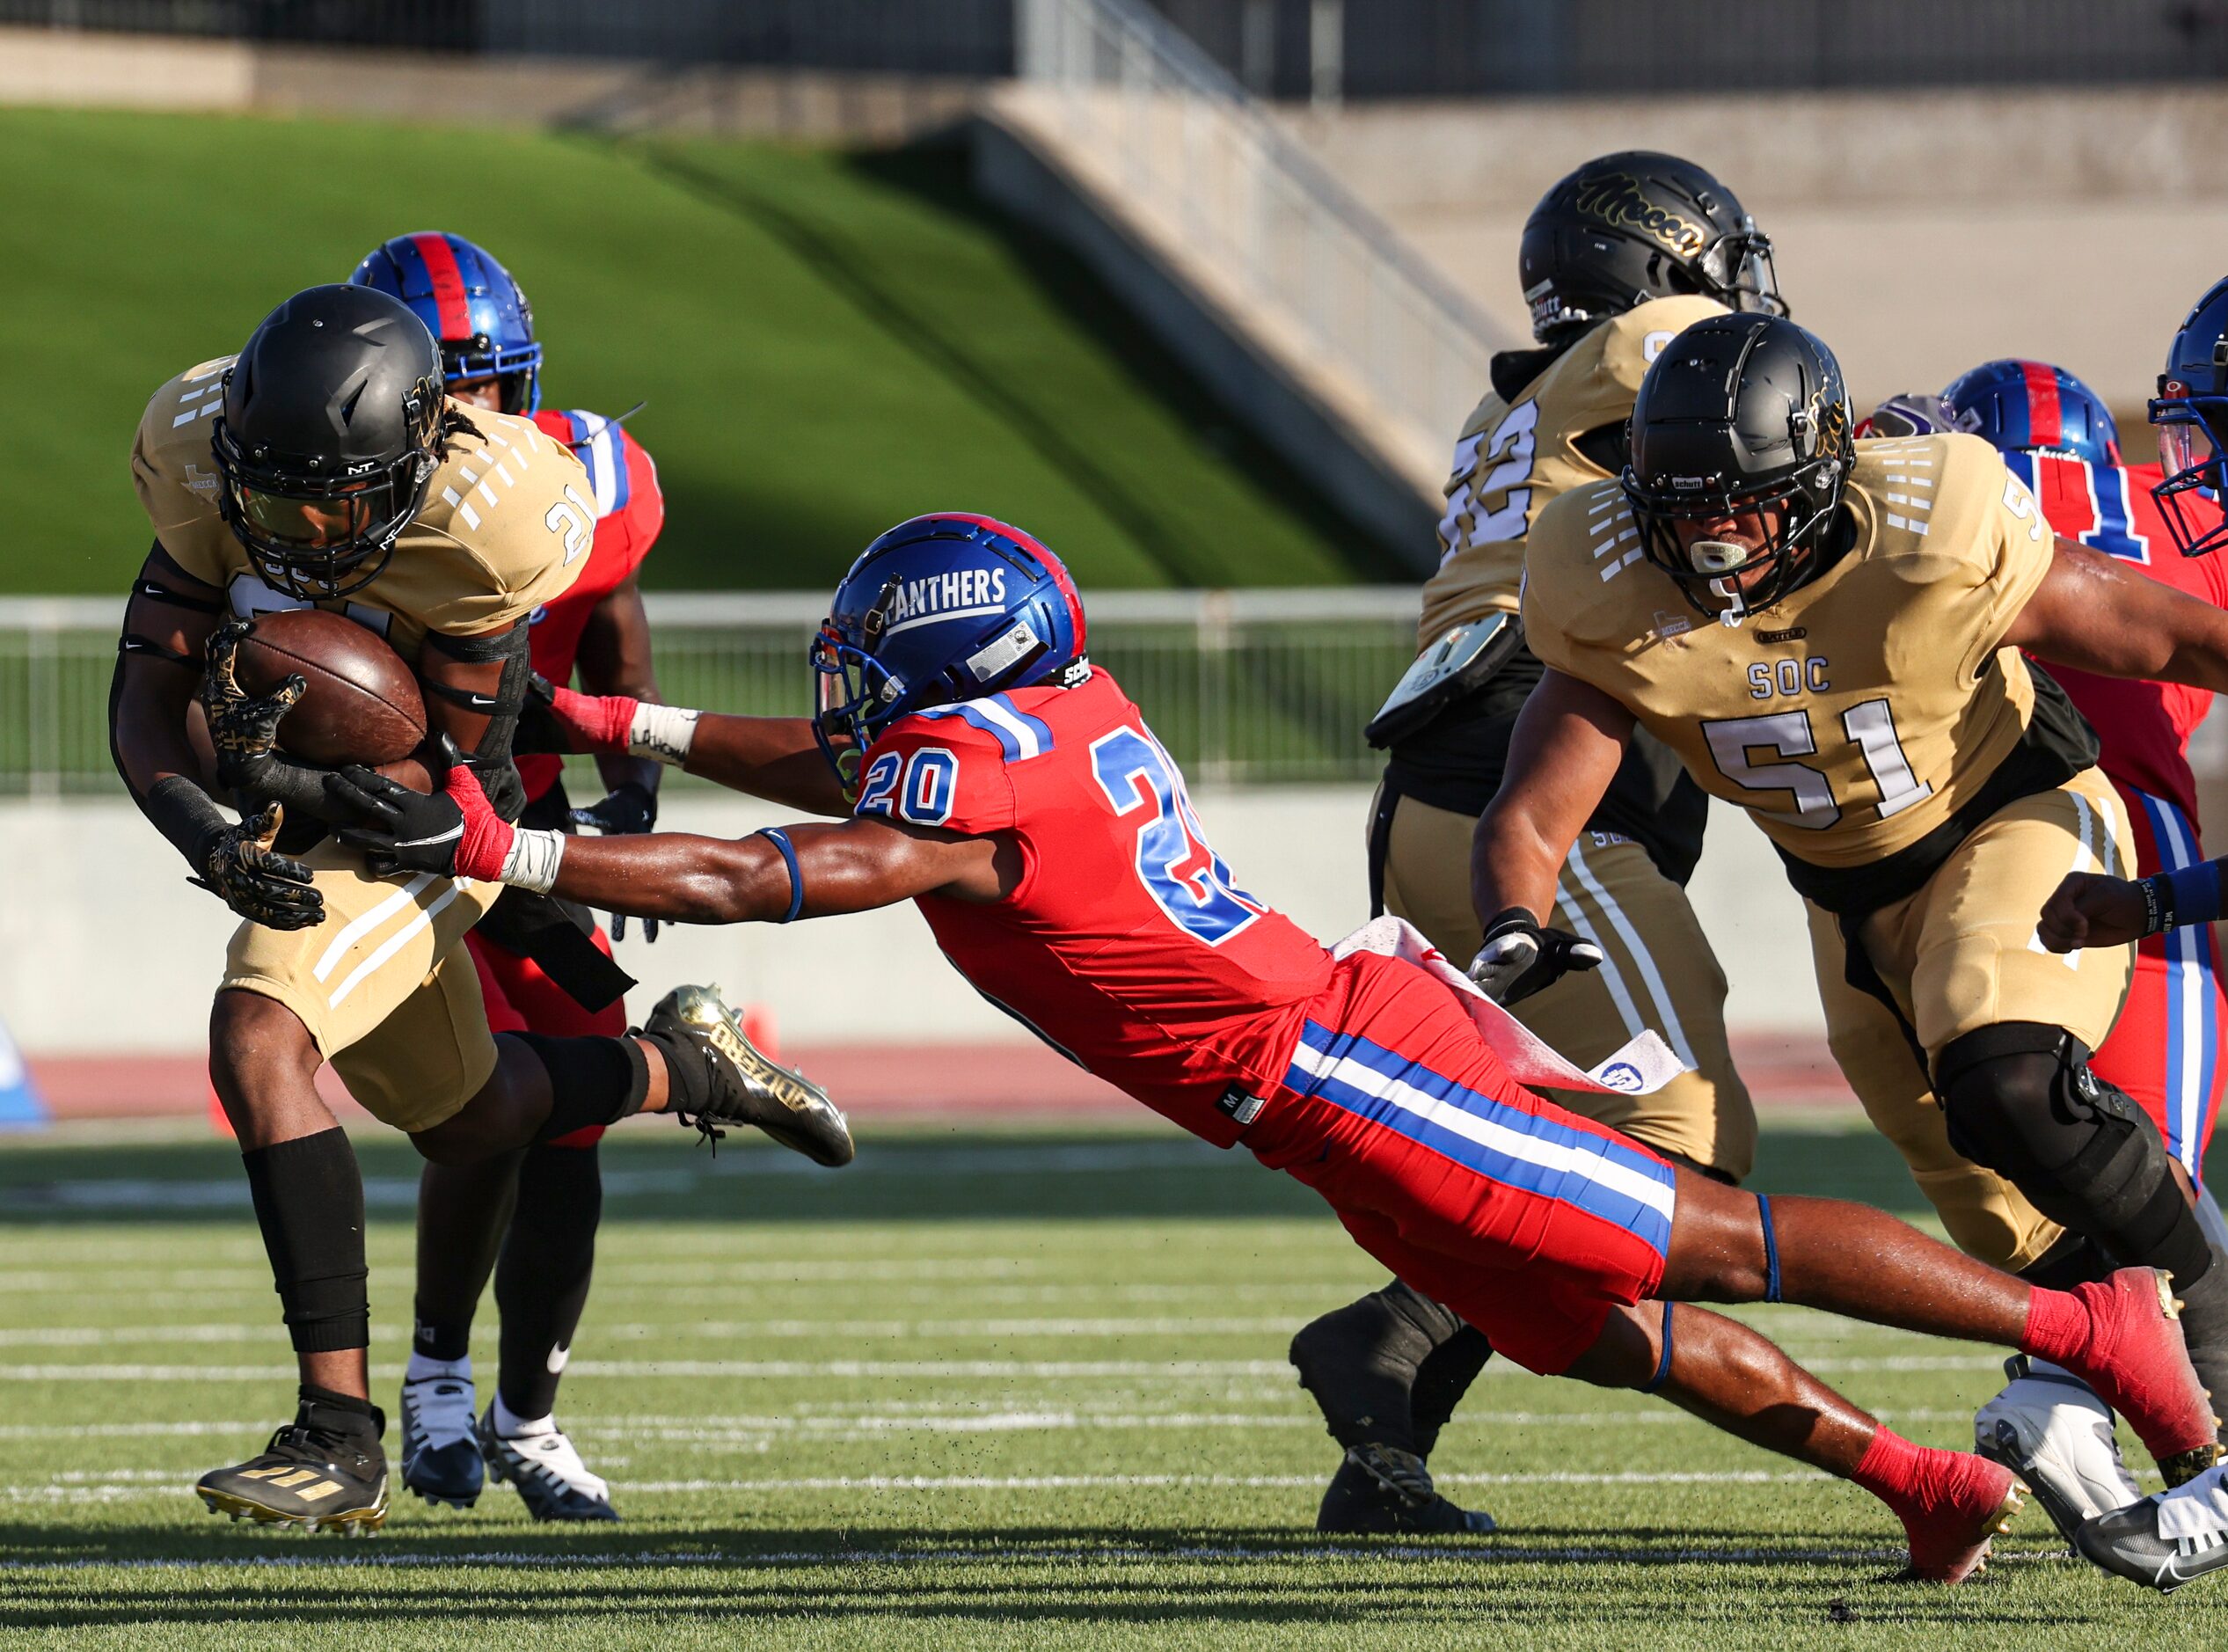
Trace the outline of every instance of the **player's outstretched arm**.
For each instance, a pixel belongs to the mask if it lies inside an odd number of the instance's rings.
[[[2176,683],[2228,692],[2228,612],[2153,580],[2133,574],[2114,558],[2062,538],[2056,539],[2051,567],[2013,621],[2003,641],[2043,659],[2106,676]]]
[[[423,871],[551,892],[617,913],[694,923],[779,922],[870,910],[932,894],[984,903],[1003,899],[1019,883],[1024,866],[1019,848],[999,835],[973,837],[873,818],[770,829],[736,841],[673,833],[589,838],[517,829],[495,815],[470,765],[457,762],[441,793],[427,797],[369,770],[350,769],[327,781],[334,807],[360,823],[341,831],[341,842],[365,852],[376,871]]]
[[[1565,858],[1616,776],[1635,725],[1633,714],[1599,689],[1549,668],[1533,690],[1516,723],[1501,787],[1478,824],[1472,843],[1472,895],[1486,940],[1469,973],[1491,997],[1508,1004],[1545,986],[1567,969],[1598,965],[1601,954],[1588,943],[1543,927],[1542,917],[1552,912],[1558,878]]]
[[[660,705],[628,695],[585,695],[537,678],[534,691],[544,699],[566,749],[607,756],[632,756],[676,766],[733,790],[822,815],[839,818],[850,813],[851,801],[818,747],[809,719],[736,716]]]

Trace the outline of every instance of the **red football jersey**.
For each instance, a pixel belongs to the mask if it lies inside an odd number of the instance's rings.
[[[594,413],[577,410],[544,410],[533,415],[537,427],[567,444],[586,466],[597,516],[588,561],[573,584],[554,601],[537,609],[530,618],[533,669],[554,683],[571,684],[580,641],[589,614],[601,601],[635,573],[661,531],[665,510],[651,456],[625,429]],[[535,753],[517,759],[529,799],[540,797],[562,772],[559,757]]]
[[[2216,606],[2228,606],[2228,575],[2217,555],[2182,557],[2150,490],[2162,479],[2158,465],[2109,467],[2064,456],[2012,453],[2005,462],[2031,487],[2056,533],[2123,560],[2145,574]],[[2100,768],[2119,785],[2169,801],[2193,822],[2196,816],[2195,783],[2187,756],[2188,740],[2209,711],[2212,696],[2206,691],[2179,685],[2104,677],[2044,662],[2101,738]]]
[[[1023,881],[1007,900],[990,905],[927,895],[917,902],[946,957],[981,993],[1079,1064],[1202,1137],[1230,1146],[1242,1126],[1217,1105],[1233,1088],[1263,1095],[1283,1078],[1306,1005],[1331,981],[1331,956],[1311,935],[1244,892],[1207,843],[1177,768],[1114,679],[1101,668],[1077,687],[1023,690],[911,715],[893,725],[867,751],[854,812],[970,834],[1010,833],[1024,855]]]

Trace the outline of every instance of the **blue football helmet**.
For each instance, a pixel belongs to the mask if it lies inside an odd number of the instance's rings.
[[[459,236],[438,232],[418,232],[388,239],[363,259],[350,278],[351,284],[369,286],[400,299],[418,315],[440,344],[446,384],[494,376],[500,384],[500,411],[528,415],[539,409],[542,347],[534,338],[531,305],[508,271],[483,249]]]
[[[1037,539],[1012,526],[977,514],[944,513],[911,518],[882,534],[858,558],[840,583],[810,654],[818,686],[814,733],[823,753],[849,788],[860,755],[894,721],[917,711],[1048,683],[1068,687],[1087,677],[1085,618],[1077,589],[1060,559]]]
[[[2116,465],[2122,463],[2115,425],[2100,397],[2065,369],[2039,362],[2005,359],[1983,363],[1954,379],[1941,394],[1957,416],[1956,428],[1981,435],[2001,451],[2043,452],[2079,458],[2096,464]]]
[[[2228,453],[2228,280],[2223,280],[2202,297],[2177,332],[2158,384],[2159,395],[2148,404],[2150,422],[2157,428],[2164,479],[2152,491],[2184,556],[2209,553],[2228,539],[2228,523],[2219,508],[2228,499],[2228,468],[2224,468],[2224,455]]]

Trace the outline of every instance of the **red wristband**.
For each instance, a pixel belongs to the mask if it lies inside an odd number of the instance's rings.
[[[574,740],[580,749],[602,755],[627,755],[632,727],[639,702],[634,697],[588,695],[560,685],[552,687],[552,705],[554,714]]]
[[[450,769],[444,788],[463,815],[462,835],[453,860],[456,875],[479,881],[500,881],[515,836],[515,826],[501,820],[493,810],[471,767],[460,763]]]

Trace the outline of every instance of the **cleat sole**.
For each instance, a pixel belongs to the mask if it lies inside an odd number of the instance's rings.
[[[372,1508],[331,1516],[302,1515],[274,1509],[237,1494],[197,1486],[194,1491],[212,1513],[228,1513],[234,1522],[247,1518],[260,1525],[281,1524],[315,1534],[329,1530],[360,1528],[365,1531],[375,1530],[384,1524],[389,1507],[384,1493],[379,1502]]]

